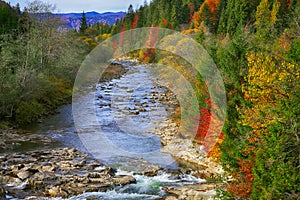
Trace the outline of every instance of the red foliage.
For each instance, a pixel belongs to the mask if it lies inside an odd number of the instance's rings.
[[[134,19],[132,23],[132,29],[135,29],[137,27],[137,23],[139,19],[140,18],[136,15],[135,14]]]
[[[195,7],[194,3],[190,3],[189,5],[190,11],[190,23],[193,19],[193,16],[195,11]]]
[[[211,22],[211,25],[215,26],[218,16],[218,12],[217,12],[219,8],[220,0],[205,0],[201,5],[199,11],[195,12],[193,16],[192,22],[193,22],[195,27],[198,28],[200,27],[202,21],[208,18]]]
[[[207,103],[207,107],[200,107],[200,116],[198,124],[198,128],[197,133],[195,137],[195,140],[202,141],[207,135],[208,131],[211,121],[212,113],[210,112],[211,106],[211,100],[207,100],[206,103]]]
[[[205,2],[208,6],[210,11],[212,12],[216,12],[218,10],[219,2],[220,4],[219,0],[206,0]]]
[[[286,4],[288,8],[289,6],[290,8],[291,2],[290,0],[287,0]],[[282,5],[282,1],[284,0],[279,0],[279,1]]]
[[[168,23],[167,19],[164,19],[163,22],[163,27],[167,28]]]

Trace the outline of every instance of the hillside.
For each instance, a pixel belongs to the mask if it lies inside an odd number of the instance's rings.
[[[91,26],[99,22],[103,23],[104,24],[108,23],[107,24],[111,25],[115,24],[118,19],[122,19],[125,15],[127,13],[123,12],[115,12],[117,13],[111,12],[100,13],[96,12],[87,12],[86,15],[87,20],[87,24],[91,25]],[[78,30],[80,26],[82,15],[82,13],[65,13],[61,14],[52,14],[56,17],[58,17],[62,19],[65,23],[67,28],[70,28]]]

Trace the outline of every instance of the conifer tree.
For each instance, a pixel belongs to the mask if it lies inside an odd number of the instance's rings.
[[[86,16],[84,10],[82,14],[81,22],[79,30],[80,34],[84,34],[85,31],[88,27]]]

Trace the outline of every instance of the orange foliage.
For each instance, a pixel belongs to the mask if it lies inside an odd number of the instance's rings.
[[[212,24],[216,24],[215,23],[217,19],[217,12],[219,7],[220,1],[221,0],[205,0],[202,4],[199,9],[199,11],[195,12],[191,20],[194,25],[194,26],[196,29],[200,27],[204,12],[205,9],[204,9],[207,5],[209,13],[205,13],[208,14],[210,19],[212,22]],[[205,17],[207,17],[206,15]]]
[[[192,22],[193,22],[195,28],[198,28],[200,24],[200,21],[201,17],[199,12],[195,12],[192,18]]]
[[[211,161],[218,162],[220,161],[220,157],[222,153],[220,147],[221,146],[225,135],[223,134],[225,133],[221,133],[221,134],[218,140],[217,141],[216,145],[214,146],[210,152],[208,152],[207,156],[211,158],[213,160]]]
[[[235,178],[230,185],[226,187],[226,190],[236,196],[243,197],[249,197],[251,193],[252,189],[252,183],[254,179],[254,177],[252,173],[252,169],[253,161],[251,160],[240,160],[237,164],[241,167],[238,168],[239,172],[236,172],[232,174]]]
[[[218,8],[220,1],[218,0],[206,0],[205,2],[208,6],[210,11],[212,12],[216,12],[218,9]]]
[[[163,22],[163,27],[167,28],[168,21],[166,20],[168,19],[164,19]]]

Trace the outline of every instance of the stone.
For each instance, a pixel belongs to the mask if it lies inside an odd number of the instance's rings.
[[[135,111],[131,112],[132,114],[137,115],[141,112],[138,111]]]
[[[173,196],[168,196],[164,199],[167,200],[177,200],[177,198]]]
[[[148,111],[144,108],[139,108],[138,111],[141,112],[145,112]]]
[[[52,187],[47,191],[48,195],[50,195],[52,197],[64,196],[62,193],[60,188],[58,187]]]
[[[1,159],[8,161],[5,168],[0,168],[0,180],[4,185],[4,189],[7,189],[10,194],[19,199],[23,199],[29,196],[37,196],[37,198],[45,196],[64,198],[81,194],[89,191],[93,192],[100,191],[104,192],[119,185],[124,185],[132,183],[136,181],[132,176],[116,176],[114,170],[110,167],[104,166],[95,159],[89,158],[87,154],[78,151],[74,149],[66,148],[56,148],[58,149],[32,151],[24,153],[3,154]]]
[[[114,184],[117,185],[122,186],[120,185],[125,185],[129,184],[136,183],[136,179],[134,177],[126,175],[120,175],[116,176],[113,180]]]
[[[216,186],[217,185],[211,184],[201,183],[199,184],[187,185],[183,186],[167,187],[164,188],[165,191],[172,196],[176,197],[177,199],[191,200],[195,199],[204,200],[213,199],[213,198],[216,194],[215,190]]]
[[[55,166],[51,165],[47,165],[49,166],[42,166],[41,169],[42,172],[53,172],[55,170]]]
[[[14,188],[18,189],[23,190],[30,188],[30,185],[28,179],[25,180],[25,181],[21,183],[17,186]]]
[[[31,175],[29,171],[21,171],[17,173],[17,177],[21,179],[21,180],[25,180],[26,179]]]

